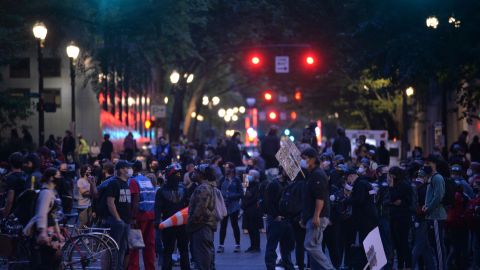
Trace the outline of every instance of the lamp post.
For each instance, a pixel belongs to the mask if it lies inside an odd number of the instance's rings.
[[[402,140],[401,155],[402,159],[407,159],[408,143],[408,134],[409,130],[408,115],[407,111],[408,109],[407,99],[413,95],[414,93],[414,88],[410,86],[402,92],[402,117],[403,125]]]
[[[37,40],[37,48],[38,74],[39,78],[38,85],[38,92],[39,96],[38,111],[39,114],[38,119],[38,129],[39,133],[38,137],[39,141],[39,146],[42,146],[44,143],[44,103],[43,92],[44,88],[43,81],[43,61],[42,49],[44,45],[44,41],[46,37],[48,31],[44,24],[39,22],[34,25],[32,30],[34,36]]]
[[[170,125],[169,134],[169,138],[171,142],[177,141],[180,135],[180,131],[179,126],[182,121],[183,109],[183,101],[186,91],[186,85],[192,83],[194,79],[194,74],[184,74],[184,76],[180,76],[178,72],[174,70],[169,77],[170,81],[174,87],[174,101],[172,115]]]
[[[80,49],[72,42],[66,47],[66,51],[69,58],[70,71],[71,87],[71,128],[73,132],[73,134],[76,134],[76,114],[75,93],[75,67],[74,65],[77,58],[79,54]]]

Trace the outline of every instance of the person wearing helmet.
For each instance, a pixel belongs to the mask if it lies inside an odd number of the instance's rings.
[[[181,164],[175,163],[166,167],[165,175],[166,179],[166,182],[163,187],[156,192],[155,199],[155,227],[158,227],[159,224],[187,206],[188,201],[186,189],[180,182],[183,178]],[[162,269],[170,270],[173,266],[172,257],[176,244],[177,244],[180,254],[180,265],[182,270],[190,269],[188,250],[188,235],[186,232],[186,225],[180,225],[161,230],[163,245],[164,246],[162,264]]]

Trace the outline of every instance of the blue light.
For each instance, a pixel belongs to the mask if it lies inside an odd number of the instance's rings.
[[[295,140],[294,136],[290,136],[289,139],[293,142]]]
[[[284,132],[285,135],[288,136],[291,134],[291,133],[289,129],[285,129]]]

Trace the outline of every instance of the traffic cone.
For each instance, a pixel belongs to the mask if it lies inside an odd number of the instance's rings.
[[[159,228],[160,230],[171,227],[184,225],[187,224],[188,212],[188,207],[185,208],[177,212],[172,216],[165,220],[160,224],[159,223]]]

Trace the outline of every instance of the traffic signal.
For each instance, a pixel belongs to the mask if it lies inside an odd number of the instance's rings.
[[[315,58],[312,56],[310,55],[306,57],[305,60],[305,61],[307,65],[311,65],[315,64]]]
[[[300,90],[296,90],[294,96],[295,101],[300,102],[302,99],[302,92]]]
[[[272,111],[268,113],[268,119],[271,121],[276,121],[278,118],[278,114],[274,111]]]
[[[271,91],[269,90],[267,90],[264,94],[264,100],[268,102],[272,101],[273,99],[273,95]]]
[[[318,64],[318,59],[317,55],[311,52],[308,52],[302,55],[304,56],[301,59],[301,64],[305,70],[314,70],[318,67],[319,63]]]
[[[263,66],[263,58],[261,54],[257,53],[253,53],[248,56],[248,65],[249,67],[254,69],[258,69]]]
[[[293,110],[290,114],[291,121],[292,120],[296,120],[297,118],[297,113],[294,111]]]
[[[145,120],[144,125],[144,126],[146,129],[150,129],[152,126],[152,120],[151,122],[149,119]]]

